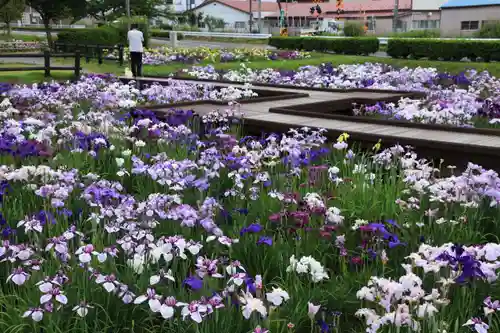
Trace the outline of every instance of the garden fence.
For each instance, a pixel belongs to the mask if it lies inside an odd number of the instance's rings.
[[[121,67],[124,63],[124,47],[122,44],[116,45],[102,45],[80,44],[70,44],[66,43],[56,42],[54,45],[54,50],[57,52],[61,52],[78,51],[82,53],[85,58],[86,62],[89,63],[90,59],[97,59],[99,64],[102,64],[105,57],[104,54],[105,51],[111,52],[118,51],[117,59]]]
[[[43,66],[34,66],[12,67],[0,67],[0,72],[19,71],[34,71],[43,70],[46,77],[51,77],[51,71],[56,70],[64,71],[66,70],[70,71],[74,71],[74,74],[77,79],[80,77],[81,71],[81,56],[79,50],[74,53],[61,53],[59,54],[48,51],[44,51],[43,53],[27,53],[23,54],[17,53],[10,53],[0,54],[0,58],[43,58],[44,62]],[[51,66],[51,58],[74,58],[74,66]]]

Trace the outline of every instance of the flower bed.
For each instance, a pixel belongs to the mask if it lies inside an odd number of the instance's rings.
[[[268,60],[288,60],[309,58],[310,54],[306,52],[296,51],[276,51],[256,48],[248,49],[244,48],[238,49],[211,49],[206,47],[192,48],[178,48],[162,47],[153,49],[146,50],[143,55],[143,63],[146,65],[163,65],[171,63],[178,62],[189,64],[195,64],[202,61],[219,62],[236,62],[245,61]],[[107,56],[109,58],[117,58],[116,52]],[[127,60],[128,52],[126,49],[125,54]]]
[[[241,137],[233,133],[231,108],[201,116],[204,132],[193,131],[200,127],[189,110],[173,110],[159,118],[149,110],[129,110],[129,102],[166,95],[162,90],[144,93],[102,77],[89,77],[76,84],[2,88],[9,97],[1,103],[0,192],[2,201],[0,263],[3,271],[0,330],[24,327],[31,332],[101,332],[131,330],[139,332],[167,331],[184,332],[379,332],[379,326],[395,332],[468,332],[468,326],[478,332],[499,332],[497,294],[500,247],[497,243],[500,182],[498,175],[471,163],[463,173],[454,172],[453,167],[438,169],[408,149],[397,145],[383,151],[378,143],[369,154],[351,148],[348,134],[341,135],[334,143],[327,143],[323,131],[305,129],[256,137]]]
[[[10,52],[31,51],[39,51],[47,47],[47,43],[45,42],[27,42],[19,40],[13,40],[15,41],[4,42],[0,42],[0,52]]]
[[[108,110],[119,108],[132,108],[138,106],[170,104],[185,101],[213,100],[218,101],[234,101],[251,98],[258,95],[248,88],[242,89],[231,87],[231,89],[218,87],[207,84],[190,84],[176,80],[168,80],[161,85],[154,83],[139,90],[133,81],[126,84],[112,76],[104,75],[91,75],[85,77],[75,84],[66,83],[62,84],[56,83],[28,86],[3,86],[3,95],[11,99],[16,106],[24,111],[25,109],[38,110],[71,109],[77,107],[96,107]]]
[[[186,72],[192,77],[202,79],[231,81],[236,82],[251,82],[255,84],[287,85],[320,89],[376,89],[425,92],[426,98],[405,98],[396,103],[380,103],[373,105],[353,107],[355,116],[367,116],[428,124],[448,125],[466,127],[476,127],[497,128],[500,121],[500,81],[486,72],[479,73],[471,71],[457,75],[439,73],[434,68],[398,69],[385,65],[368,63],[361,65],[341,65],[335,68],[330,64],[325,64],[321,66],[305,66],[296,71],[279,71],[271,69],[259,70],[253,70],[243,65],[241,69],[225,72],[218,72],[212,66],[200,67],[194,67]]]

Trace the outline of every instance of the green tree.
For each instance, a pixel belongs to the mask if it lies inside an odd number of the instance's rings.
[[[0,9],[7,5],[11,0],[0,0]]]
[[[26,0],[26,4],[28,5],[40,14],[42,21],[44,25],[48,43],[50,47],[53,43],[51,32],[51,24],[57,20],[70,18],[74,21],[78,20],[86,16],[87,5],[86,1],[80,0]]]
[[[208,15],[204,17],[204,24],[208,27],[209,31],[213,31],[213,29],[222,28],[224,28],[225,24],[224,20]]]
[[[112,21],[127,15],[126,8],[126,0],[90,0],[86,2],[88,6],[87,11],[90,16],[102,21]],[[131,16],[143,16],[149,19],[159,17],[173,17],[173,13],[171,7],[168,3],[168,0],[130,0],[130,4]]]
[[[0,20],[6,25],[7,33],[10,38],[11,35],[11,22],[17,20],[21,18],[25,7],[25,0],[10,0],[6,5],[0,8]]]

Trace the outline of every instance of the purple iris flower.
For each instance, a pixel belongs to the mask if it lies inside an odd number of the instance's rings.
[[[37,215],[37,219],[41,221],[43,225],[50,223],[54,224],[57,222],[52,214],[53,213],[48,212],[44,210],[41,210]]]
[[[247,287],[248,292],[255,295],[256,291],[256,287],[253,278],[247,275],[245,279],[245,283]]]
[[[330,328],[328,324],[323,320],[318,320],[317,323],[318,326],[320,326],[320,329],[321,333],[326,333],[330,331]]]
[[[240,236],[242,236],[246,233],[257,233],[261,231],[262,231],[263,227],[259,224],[257,223],[253,223],[246,227],[242,228],[240,231]]]
[[[264,244],[270,246],[272,246],[273,242],[272,237],[262,236],[261,236],[257,242],[257,244]]]
[[[248,216],[248,209],[244,208],[235,208],[234,211],[239,212],[241,214],[246,216],[247,214]]]
[[[486,278],[486,276],[481,269],[481,263],[471,256],[466,253],[462,245],[456,244],[452,248],[453,253],[444,252],[436,258],[439,260],[447,261],[453,269],[457,271],[460,269],[461,273],[456,279],[457,283],[462,283],[468,280],[472,280],[475,278]]]
[[[386,220],[385,222],[398,228],[400,228],[400,227],[396,221],[392,219],[388,219],[390,220]]]
[[[190,276],[183,281],[182,285],[184,286],[188,286],[190,289],[195,291],[201,289],[203,286],[203,281],[195,276]]]
[[[5,180],[0,182],[0,202],[4,201],[3,200],[4,195],[6,195],[11,188],[11,187],[7,180],[6,182]]]

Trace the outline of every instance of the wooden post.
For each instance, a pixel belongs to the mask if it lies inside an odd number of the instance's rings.
[[[101,65],[102,65],[103,61],[103,50],[102,46],[98,45],[97,46],[98,64]]]
[[[44,52],[44,67],[45,77],[50,77],[50,51],[46,50]]]
[[[124,47],[121,43],[119,46],[118,52],[119,50],[119,65],[122,66],[124,65]]]
[[[78,80],[80,77],[81,59],[80,52],[79,50],[76,50],[75,57],[75,66],[74,71],[76,80]]]

